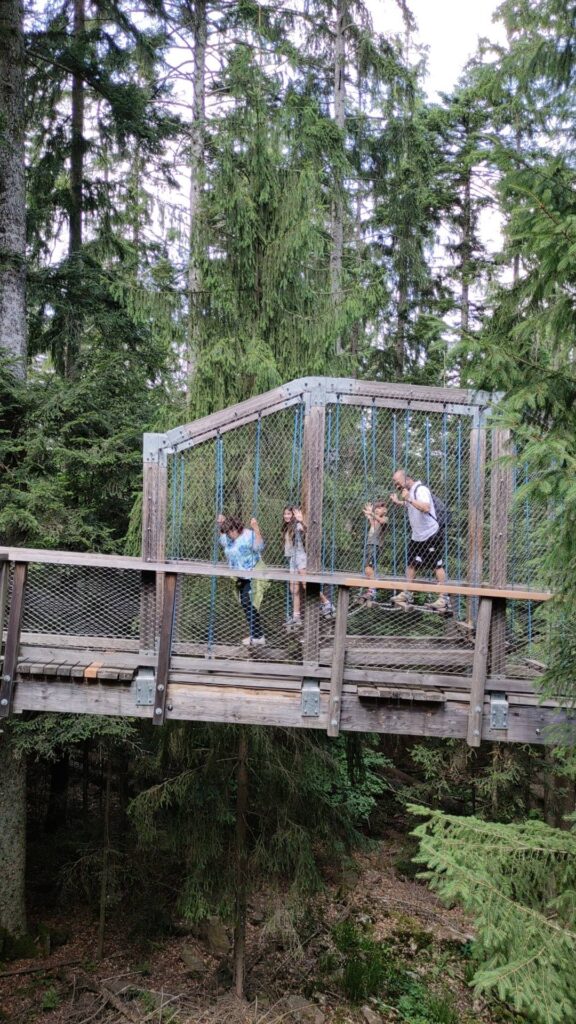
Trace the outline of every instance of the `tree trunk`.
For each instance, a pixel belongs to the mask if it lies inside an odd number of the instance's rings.
[[[247,840],[248,778],[247,759],[248,751],[247,730],[242,728],[239,735],[238,750],[237,780],[236,831],[236,895],[234,941],[234,980],[235,992],[239,999],[244,997],[246,917],[247,899]]]
[[[331,294],[335,311],[339,312],[342,302],[342,270],[344,227],[344,210],[342,170],[337,171],[335,185],[335,193],[332,208],[332,247],[330,265]],[[348,9],[348,0],[336,0],[336,10],[334,56],[334,119],[343,136],[345,128],[345,104],[346,96],[345,73],[345,33]],[[339,330],[336,343],[336,353],[341,354],[343,350],[342,336]]]
[[[51,834],[66,825],[70,771],[70,758],[68,753],[62,753],[50,766],[50,789],[45,821],[45,833]]]
[[[205,166],[205,138],[206,132],[205,91],[206,57],[208,28],[207,23],[207,0],[197,0],[191,13],[193,36],[193,91],[191,112],[192,116],[190,152],[190,256],[188,276],[189,308],[189,323],[188,388],[190,388],[198,357],[200,300],[202,285],[199,254],[201,246],[200,211]]]
[[[70,191],[68,254],[71,260],[77,259],[81,253],[83,238],[83,185],[84,163],[84,83],[81,75],[74,74],[72,78],[71,111]],[[63,370],[66,377],[73,377],[79,353],[80,326],[75,317],[70,317]],[[85,30],[85,0],[73,0],[73,33],[75,49],[78,53],[82,44]]]
[[[25,294],[26,273],[25,260],[25,162],[24,139],[24,77],[23,10],[20,0],[2,0],[0,7],[0,123],[0,348],[12,358],[17,376],[25,377],[26,343]]]
[[[26,824],[26,775],[24,758],[17,756],[11,741],[9,729],[5,726],[0,738],[0,865],[0,929],[17,938],[23,936],[26,932],[25,887]]]
[[[112,761],[108,754],[106,765],[106,779],[103,821],[103,839],[99,914],[99,921],[97,938],[96,959],[100,961],[103,957],[106,919],[106,907],[108,895],[109,862],[110,858],[110,807],[111,795]]]
[[[461,255],[461,339],[464,340],[469,331],[470,311],[470,290],[472,239],[472,228],[471,171],[469,167],[466,172],[464,183],[462,209],[462,232]]]

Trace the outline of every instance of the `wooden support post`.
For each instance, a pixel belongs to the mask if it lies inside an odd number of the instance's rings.
[[[484,513],[486,450],[486,430],[481,411],[474,418],[474,424],[470,432],[469,469],[469,497],[468,520],[469,524],[468,541],[468,582],[474,586],[478,586],[482,578],[483,558]],[[470,622],[475,622],[478,609],[478,600],[473,597],[467,599],[467,617]]]
[[[0,718],[8,717],[12,709],[18,653],[24,601],[24,594],[27,571],[27,563],[15,563],[10,606],[0,688]]]
[[[7,605],[9,578],[9,562],[7,553],[0,553],[0,652],[1,650],[3,641],[4,625]]]
[[[166,573],[163,590],[163,601],[159,642],[159,648],[155,687],[155,700],[153,716],[153,724],[160,725],[164,723],[166,711],[166,702],[172,643],[177,581],[177,573]]]
[[[505,587],[507,580],[508,530],[508,520],[513,497],[513,486],[512,467],[502,462],[502,458],[511,453],[510,430],[494,429],[492,436],[490,550],[489,573],[490,585]],[[506,639],[506,600],[494,599],[490,641],[490,672],[492,676],[505,676]]]
[[[469,747],[480,747],[482,732],[483,706],[488,665],[490,630],[492,611],[492,600],[483,597],[479,603],[470,695],[470,705],[468,717],[467,740]]]
[[[306,538],[307,566],[309,570],[318,571],[321,567],[323,488],[325,432],[325,396],[322,388],[307,394],[304,428],[303,451],[302,500],[303,511],[307,528]],[[319,654],[319,623],[320,609],[319,604],[320,584],[308,583],[306,590],[303,648],[303,660],[308,663],[317,663]]]
[[[346,587],[340,587],[338,594],[330,684],[330,691],[327,735],[333,737],[339,736],[340,728],[341,702],[345,657],[346,633],[350,590]]]
[[[163,445],[165,439],[163,434],[144,434],[144,441],[142,529],[142,559],[149,562],[161,562],[165,560],[166,552],[167,465],[165,451]],[[159,617],[162,606],[163,574],[142,572],[141,581],[140,624],[140,647],[143,653],[155,651],[159,625]]]

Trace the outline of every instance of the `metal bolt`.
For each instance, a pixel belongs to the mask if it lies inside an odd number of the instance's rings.
[[[9,674],[5,674],[4,676],[3,674],[3,679],[5,682],[9,682],[11,681],[11,677]]]
[[[476,713],[481,713],[482,709],[483,708],[479,705],[476,705],[475,710]]]
[[[541,732],[540,728],[536,728],[536,730],[535,731],[538,736],[542,733]]]
[[[158,684],[157,689],[158,692],[163,692],[165,688],[164,684]]]
[[[9,705],[8,704],[8,700],[5,698],[4,698],[0,700],[0,705],[5,706]]]
[[[173,705],[174,704],[171,703],[167,704],[167,709],[168,711],[172,711],[173,709]]]
[[[162,713],[162,709],[160,708],[156,708],[155,711],[155,715],[161,715]]]
[[[473,732],[474,737],[475,736],[479,736],[480,734],[479,729],[475,729]]]

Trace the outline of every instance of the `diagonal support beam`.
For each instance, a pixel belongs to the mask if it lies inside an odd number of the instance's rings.
[[[178,576],[174,573],[166,573],[164,580],[162,613],[160,629],[159,649],[156,676],[155,697],[153,720],[154,724],[159,725],[164,724],[166,713],[166,701],[175,613],[176,593]]]
[[[24,603],[24,593],[27,574],[27,563],[15,563],[9,614],[0,688],[0,718],[8,717],[12,710],[21,626]]]

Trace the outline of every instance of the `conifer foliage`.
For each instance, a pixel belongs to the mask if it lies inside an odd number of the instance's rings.
[[[420,840],[420,850],[415,860],[428,868],[423,875],[445,900],[461,902],[474,916],[478,932],[475,952],[479,965],[472,981],[479,992],[496,991],[501,999],[511,1002],[517,1011],[539,1024],[566,1024],[576,1014],[576,977],[573,966],[576,949],[576,838],[573,833],[552,828],[539,821],[527,821],[520,824],[503,824],[447,815],[413,805],[411,811],[427,819],[413,831]]]

